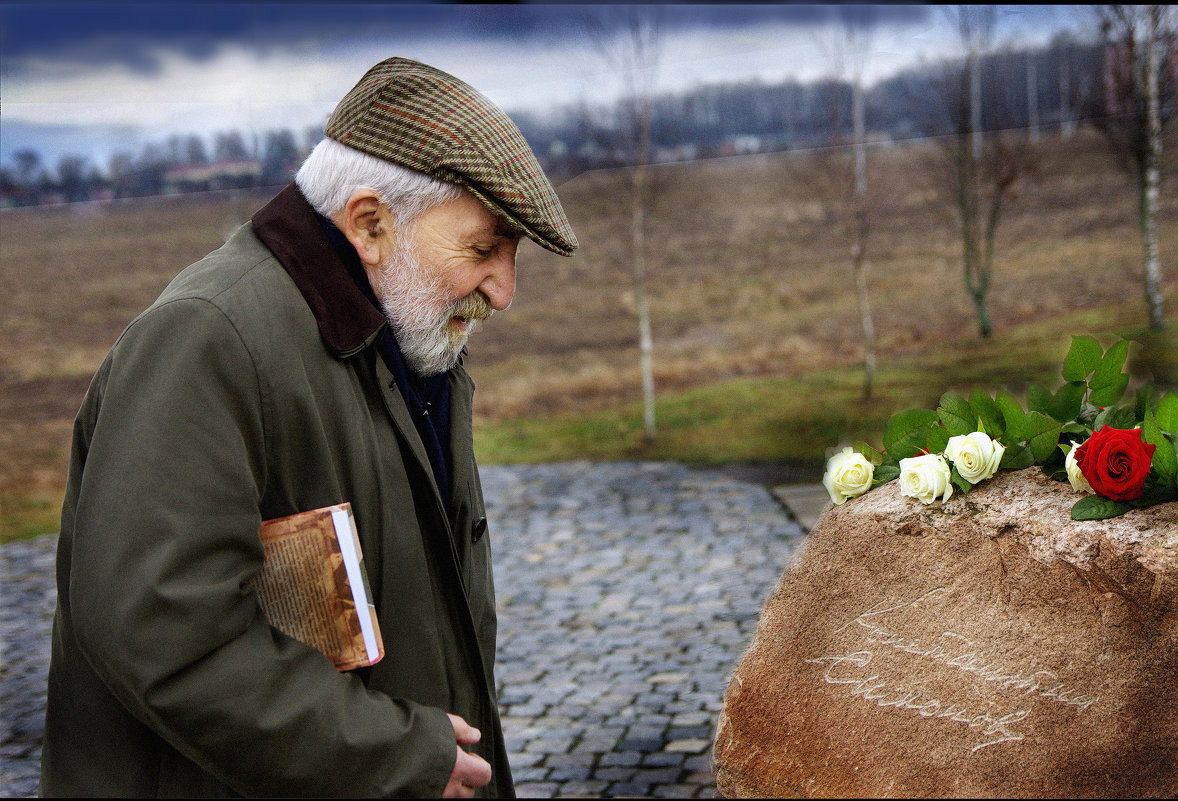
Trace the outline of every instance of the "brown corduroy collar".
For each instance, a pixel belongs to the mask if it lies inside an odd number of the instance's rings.
[[[387,320],[357,286],[320,225],[313,209],[293,182],[252,217],[253,231],[273,253],[294,281],[315,317],[322,336],[329,347],[339,356],[349,356],[370,342]]]

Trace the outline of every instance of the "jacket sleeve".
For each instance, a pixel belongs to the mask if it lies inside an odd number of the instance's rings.
[[[453,768],[456,753],[453,729],[442,710],[394,699],[367,689],[356,675],[341,674],[316,650],[272,631],[247,580],[262,566],[259,503],[266,480],[266,409],[253,359],[231,321],[210,301],[184,298],[152,308],[133,323],[114,347],[78,494],[70,598],[78,640],[92,666],[123,705],[182,754],[238,792],[253,796],[439,796]]]

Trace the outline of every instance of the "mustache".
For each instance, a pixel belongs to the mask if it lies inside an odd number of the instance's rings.
[[[447,318],[455,316],[461,317],[471,321],[484,321],[490,318],[495,312],[489,301],[482,293],[476,291],[465,297],[451,303],[448,312]]]

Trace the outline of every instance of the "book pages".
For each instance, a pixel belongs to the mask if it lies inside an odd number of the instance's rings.
[[[277,629],[325,653],[341,671],[375,664],[384,654],[374,607],[368,599],[359,542],[349,504],[340,504],[264,522],[260,531],[266,558],[262,569],[251,582],[257,591],[266,617]]]

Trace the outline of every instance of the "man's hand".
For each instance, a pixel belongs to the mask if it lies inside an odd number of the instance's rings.
[[[460,746],[476,744],[481,738],[481,731],[471,726],[462,717],[447,713],[455,731],[457,757],[455,766],[443,793],[444,798],[472,798],[475,790],[489,783],[492,775],[491,766],[478,755],[468,753]]]

